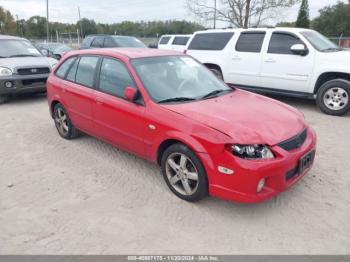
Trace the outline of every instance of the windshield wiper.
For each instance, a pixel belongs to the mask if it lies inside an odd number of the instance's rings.
[[[230,92],[233,90],[229,89],[217,89],[219,90],[215,90],[203,96],[202,99],[207,99],[215,97],[219,96],[217,95],[224,92]]]
[[[345,49],[341,48],[334,47],[330,48],[322,49],[322,52],[333,51],[342,51]]]
[[[38,57],[36,55],[26,54],[16,54],[18,55],[13,55],[9,56],[9,58],[18,57]]]
[[[159,103],[175,102],[191,101],[196,100],[195,98],[185,97],[176,97],[167,99],[163,100],[157,102]]]

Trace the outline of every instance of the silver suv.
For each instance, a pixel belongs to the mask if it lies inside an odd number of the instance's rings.
[[[0,103],[4,103],[9,95],[24,93],[38,93],[46,91],[46,80],[53,67],[57,64],[57,60],[45,57],[26,39],[10,36],[0,35]]]

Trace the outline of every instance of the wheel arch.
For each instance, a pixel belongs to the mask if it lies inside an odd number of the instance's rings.
[[[329,81],[337,79],[343,79],[349,81],[350,81],[350,73],[347,73],[331,71],[332,72],[325,72],[321,74],[320,75],[317,79],[315,84],[313,93],[316,94],[317,94],[318,91],[323,84]]]
[[[221,68],[218,64],[210,63],[203,63],[207,68],[212,69],[210,68],[215,69],[221,70],[220,71],[222,74],[222,69]]]

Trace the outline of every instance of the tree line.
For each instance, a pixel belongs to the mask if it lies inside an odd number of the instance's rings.
[[[56,31],[61,34],[76,33],[79,29],[79,34],[83,37],[90,34],[111,34],[128,35],[140,37],[157,37],[164,34],[190,34],[196,31],[204,29],[204,27],[196,23],[187,21],[178,21],[174,20],[164,21],[144,21],[136,22],[126,21],[119,23],[108,24],[98,23],[91,19],[83,18],[75,24],[71,23],[49,22],[50,37],[54,39],[56,38]],[[37,16],[30,17],[28,20],[22,19],[18,20],[7,10],[0,6],[0,34],[16,35],[32,39],[46,38],[46,24],[47,20],[45,17]]]

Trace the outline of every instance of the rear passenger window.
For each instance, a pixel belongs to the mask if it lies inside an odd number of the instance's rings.
[[[185,46],[187,43],[189,39],[189,37],[175,37],[172,43],[172,45],[181,45]]]
[[[94,86],[95,69],[96,69],[99,58],[94,56],[82,56],[80,60],[76,74],[76,78],[75,82],[82,85],[90,87]]]
[[[171,37],[162,37],[159,44],[164,45],[168,44],[169,41]]]
[[[56,72],[56,76],[60,78],[64,78],[72,63],[75,61],[76,57],[70,57],[72,58],[68,58],[66,61],[65,60],[62,64],[58,69]]]
[[[99,89],[103,92],[122,98],[124,98],[124,91],[126,87],[137,87],[130,75],[127,69],[123,63],[114,59],[104,58],[101,66],[99,86]]]
[[[293,54],[290,49],[293,45],[298,44],[304,44],[299,38],[293,35],[286,33],[273,33],[269,44],[268,53],[281,54]]]
[[[249,52],[260,53],[263,43],[265,35],[265,32],[242,32],[237,42],[236,47],[236,51],[243,52]]]
[[[233,32],[227,32],[225,33],[203,33],[195,35],[189,46],[188,50],[220,50],[224,49],[227,44],[230,40],[234,34]]]

